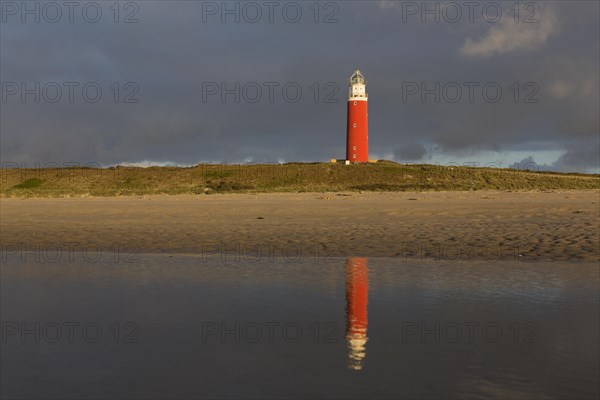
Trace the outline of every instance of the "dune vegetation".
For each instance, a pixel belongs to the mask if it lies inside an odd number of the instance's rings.
[[[221,193],[326,192],[359,191],[442,191],[596,189],[600,189],[600,175],[570,174],[525,170],[418,164],[403,164],[387,161],[379,161],[373,164],[345,165],[333,163],[240,164],[202,164],[192,167],[137,167],[85,168],[79,167],[32,169],[9,168],[0,170],[0,197],[64,197],[166,195],[189,194],[205,195]]]

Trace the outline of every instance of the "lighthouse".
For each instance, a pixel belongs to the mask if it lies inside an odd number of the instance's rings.
[[[366,92],[366,81],[360,70],[356,69],[350,78],[349,83],[349,92],[347,106],[347,137],[346,160],[352,163],[364,163],[368,162],[368,96]]]

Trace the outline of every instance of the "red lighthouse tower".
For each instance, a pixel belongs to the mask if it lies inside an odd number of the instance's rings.
[[[352,163],[364,163],[368,162],[368,96],[366,92],[366,82],[364,77],[357,68],[350,79],[347,112],[347,142],[346,159]]]

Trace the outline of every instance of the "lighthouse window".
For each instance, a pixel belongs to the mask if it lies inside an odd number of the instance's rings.
[[[358,148],[355,146],[353,146],[353,150],[356,150]]]
[[[353,127],[356,128],[357,126],[356,122],[355,124],[354,122]]]
[[[354,105],[357,105],[357,103],[358,102],[354,101]]]
[[[357,157],[357,155],[355,154],[353,154],[353,158],[356,159]]]

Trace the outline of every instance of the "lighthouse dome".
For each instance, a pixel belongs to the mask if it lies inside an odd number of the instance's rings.
[[[366,82],[364,77],[360,71],[361,70],[356,69],[350,79],[350,83],[353,84],[365,84]]]
[[[366,81],[360,70],[356,69],[350,78],[349,83],[349,91],[348,100],[365,100],[368,98],[366,91]]]

